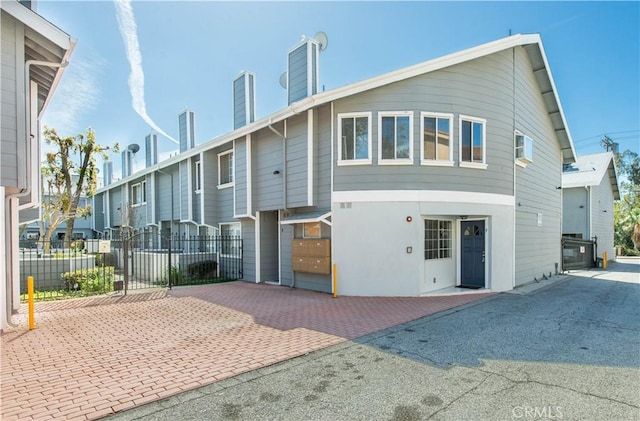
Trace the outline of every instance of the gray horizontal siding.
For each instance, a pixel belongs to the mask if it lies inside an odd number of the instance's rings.
[[[215,205],[217,193],[217,154],[213,151],[207,151],[203,153],[203,184],[202,189],[203,193],[204,207],[203,223],[212,226],[217,226],[217,210]]]
[[[233,83],[234,115],[234,130],[247,124],[246,107],[246,102],[245,75],[243,74],[241,78],[236,79]]]
[[[289,54],[288,81],[288,95],[289,105],[293,102],[298,101],[308,96],[307,89],[308,72],[307,69],[307,44],[305,43]]]
[[[287,207],[302,207],[307,205],[308,185],[308,166],[307,162],[308,150],[308,132],[307,113],[292,117],[287,122]]]
[[[315,137],[314,142],[314,205],[321,209],[331,209],[331,168],[332,164],[331,157],[331,108],[327,105],[316,110],[314,118],[314,133]]]
[[[110,215],[111,227],[116,227],[122,225],[122,212],[121,212],[123,204],[122,202],[123,196],[121,187],[117,187],[109,191],[110,193],[110,204],[109,202],[110,210]],[[127,188],[125,184],[123,188]]]
[[[515,48],[516,67],[515,90],[516,128],[534,139],[534,151],[533,162],[525,168],[517,168],[516,181],[516,285],[529,282],[546,274],[555,273],[555,264],[560,263],[561,213],[561,190],[557,189],[561,184],[561,172],[562,166],[561,151],[541,96],[539,88],[532,72],[528,57],[523,49]],[[542,226],[538,226],[538,213],[542,214]]]
[[[179,219],[180,206],[179,201],[179,181],[178,166],[173,166],[162,170],[168,174],[159,173],[156,179],[157,181],[157,201],[156,216],[159,221],[168,221],[172,219],[172,210],[173,212],[174,220]],[[171,181],[173,181],[173,198],[172,195],[172,188]]]
[[[17,151],[17,140],[18,136],[17,125],[17,48],[16,21],[4,12],[0,12],[1,16],[0,30],[2,42],[2,54],[0,58],[1,81],[0,86],[0,168],[0,186],[18,186]]]
[[[253,151],[252,155],[253,163],[252,183],[254,187],[252,191],[253,195],[254,211],[275,210],[283,208],[283,177],[284,173],[283,162],[283,150],[282,139],[268,129],[264,129],[252,135],[252,145]],[[282,126],[278,125],[276,129],[282,132]],[[277,170],[280,174],[273,174]]]
[[[358,166],[335,166],[335,191],[360,190],[393,190],[402,189],[468,191],[513,195],[513,112],[511,99],[513,88],[511,73],[511,51],[506,51],[372,90],[335,102],[335,113],[372,111],[372,165]],[[413,111],[413,142],[414,165],[407,166],[377,165],[378,155],[378,111]],[[454,113],[452,145],[455,167],[436,167],[420,165],[420,115],[422,111],[431,112]],[[458,167],[458,127],[460,114],[486,119],[486,161],[489,168],[482,170]],[[337,148],[338,119],[334,127]]]
[[[255,282],[256,278],[256,268],[255,264],[256,260],[255,227],[255,221],[248,219],[244,219],[241,224],[243,247],[243,280]]]
[[[192,215],[189,214],[188,202],[189,198],[189,194],[191,194],[191,189],[189,183],[188,177],[191,170],[188,159],[179,163],[179,177],[180,181],[179,190],[180,220],[188,220],[192,219]]]
[[[218,223],[225,222],[229,222],[234,221],[233,202],[233,188],[227,188],[225,189],[219,190],[217,196],[215,204],[218,218]]]
[[[100,232],[104,231],[105,225],[105,219],[103,201],[104,193],[100,193],[95,195],[93,199],[93,206],[92,215],[94,223],[94,227],[96,231]]]
[[[235,214],[240,215],[244,215],[248,213],[247,204],[247,165],[246,160],[247,156],[246,145],[246,141],[244,138],[235,140],[234,153],[235,177],[234,183],[235,193]]]

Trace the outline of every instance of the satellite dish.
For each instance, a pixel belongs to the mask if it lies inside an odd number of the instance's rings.
[[[326,50],[326,49],[328,45],[328,38],[325,32],[320,31],[315,34],[314,38],[319,44],[319,50],[322,51]]]
[[[135,154],[140,150],[140,146],[139,145],[134,143],[135,144],[132,144],[128,145],[127,149],[131,151],[134,155]]]
[[[282,88],[286,89],[287,87],[287,72],[284,72],[280,75],[279,82]]]

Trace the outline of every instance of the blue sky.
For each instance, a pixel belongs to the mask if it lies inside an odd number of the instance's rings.
[[[222,2],[200,1],[134,1],[130,4],[133,20],[126,21],[126,8],[111,1],[38,1],[38,12],[79,41],[68,69],[45,115],[44,124],[57,128],[60,135],[73,135],[93,127],[101,144],[143,144],[153,125],[175,139],[178,135],[178,115],[187,107],[195,112],[197,144],[232,130],[231,82],[243,69],[256,73],[258,119],[286,107],[286,94],[277,81],[286,68],[286,54],[301,38],[323,30],[329,37],[328,49],[320,56],[320,83],[328,90],[470,47],[518,33],[540,33],[573,140],[579,155],[601,152],[600,139],[606,133],[623,149],[640,150],[640,2]],[[129,82],[131,69],[122,32],[135,28],[139,48],[129,49],[130,57],[139,57],[144,79],[144,91],[137,73],[138,111],[143,93],[147,119],[134,110]],[[166,153],[178,147],[170,139],[160,136],[160,151]],[[137,154],[136,167],[144,166],[144,154]],[[113,157],[115,174],[119,174],[119,157]]]

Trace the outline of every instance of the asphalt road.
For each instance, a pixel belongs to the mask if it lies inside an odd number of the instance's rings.
[[[435,420],[526,420],[538,419],[569,420],[640,420],[640,258],[616,263],[607,271],[576,272],[540,289],[535,286],[497,295],[475,303],[404,324],[336,346],[112,416],[116,420],[386,420],[402,421]]]

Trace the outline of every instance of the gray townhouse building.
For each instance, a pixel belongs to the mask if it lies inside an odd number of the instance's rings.
[[[111,182],[109,163],[105,169],[106,184],[94,197],[93,228],[107,238],[115,236],[123,226],[157,232],[158,248],[167,233],[233,235],[242,237],[243,281],[265,282],[344,295],[375,296],[420,296],[455,287],[505,291],[558,271],[561,260],[562,210],[562,167],[575,161],[575,151],[539,34],[518,34],[325,92],[319,91],[319,43],[306,38],[288,52],[287,107],[265,117],[255,118],[255,75],[244,71],[233,83],[234,131],[196,145],[194,113],[188,110],[179,116],[180,154],[158,163],[156,136],[146,138],[146,169],[131,174],[127,164],[121,180]]]
[[[76,44],[76,40],[35,12],[37,1],[1,0],[0,5],[0,60],[1,78],[0,103],[0,254],[2,261],[0,265],[0,329],[6,329],[11,319],[11,314],[20,308],[19,255],[19,225],[23,214],[36,213],[41,201],[40,178],[40,120],[57,87]]]

